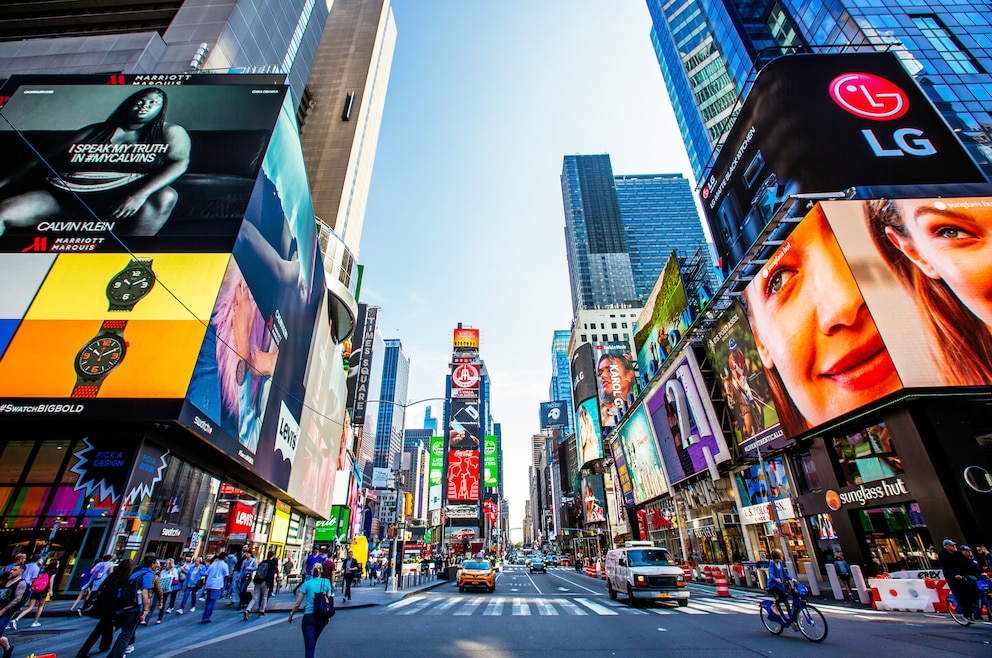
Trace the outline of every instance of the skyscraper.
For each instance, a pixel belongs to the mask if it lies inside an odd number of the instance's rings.
[[[737,100],[747,95],[758,69],[779,55],[795,52],[839,52],[891,50],[897,54],[986,173],[992,173],[992,118],[988,101],[992,94],[992,20],[987,1],[932,0],[922,3],[899,0],[834,0],[825,3],[806,0],[677,0],[673,2],[646,0],[653,24],[651,37],[696,179],[700,180],[731,124]]]
[[[407,401],[410,361],[399,339],[385,339],[383,351],[381,385],[378,401],[369,403],[378,407],[376,418],[374,467],[391,467],[392,455],[402,453],[405,415],[405,405]]]
[[[562,431],[563,436],[570,434],[574,426],[572,405],[570,363],[568,349],[572,331],[566,330],[555,330],[552,345],[552,374],[549,389],[549,401],[562,400],[567,401],[568,418],[567,425]]]

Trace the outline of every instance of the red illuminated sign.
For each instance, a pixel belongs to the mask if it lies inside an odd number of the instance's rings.
[[[228,519],[228,534],[233,535],[246,534],[252,532],[255,519],[255,511],[253,507],[239,502],[231,508]]]
[[[479,477],[479,451],[473,450],[449,450],[447,480],[447,500],[452,501],[459,501],[478,500],[480,488]]]
[[[909,110],[909,100],[906,94],[895,84],[881,77],[865,73],[846,73],[835,78],[831,81],[829,89],[831,97],[837,105],[854,115],[873,120],[885,121],[896,119],[904,115]]]
[[[452,385],[456,388],[478,388],[480,380],[480,372],[477,366],[470,364],[463,364],[457,366],[452,373]]]

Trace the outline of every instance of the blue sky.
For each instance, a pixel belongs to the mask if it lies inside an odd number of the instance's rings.
[[[481,353],[493,382],[491,414],[502,426],[511,529],[521,527],[528,493],[531,436],[538,432],[538,403],[548,400],[553,330],[570,328],[571,311],[560,182],[562,159],[567,154],[610,153],[615,173],[681,173],[692,180],[689,166],[650,40],[650,19],[644,0],[503,0],[494,3],[457,0],[392,0],[398,34],[359,257],[365,269],[361,301],[380,306],[379,325],[385,338],[400,338],[411,360],[409,401],[443,395],[453,329],[459,322],[481,329]],[[425,403],[407,409],[407,427],[421,427]],[[435,418],[441,415],[441,404],[433,401]]]

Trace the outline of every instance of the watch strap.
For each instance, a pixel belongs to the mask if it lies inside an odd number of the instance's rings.
[[[101,332],[109,332],[118,334],[122,333],[127,324],[128,320],[112,320],[108,319],[103,322],[101,326]]]
[[[96,398],[102,383],[103,376],[96,380],[90,379],[84,379],[77,374],[77,382],[70,395],[70,398],[77,399],[91,399]],[[127,324],[127,320],[112,320],[108,319],[101,324],[100,331],[97,335],[108,333],[115,334],[122,337],[123,331]]]
[[[74,387],[69,398],[77,398],[75,399],[84,398],[96,398],[98,392],[100,388],[99,384],[77,384]]]

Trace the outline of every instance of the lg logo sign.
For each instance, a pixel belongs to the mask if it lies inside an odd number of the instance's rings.
[[[847,73],[835,78],[829,85],[829,93],[834,102],[844,110],[858,117],[876,121],[892,121],[903,117],[909,109],[909,99],[903,90],[886,79],[866,73]],[[878,157],[927,156],[936,154],[936,150],[931,141],[924,137],[921,130],[910,127],[901,127],[893,131],[890,138],[886,136],[895,148],[887,148],[872,129],[865,129],[861,131],[873,153]]]

